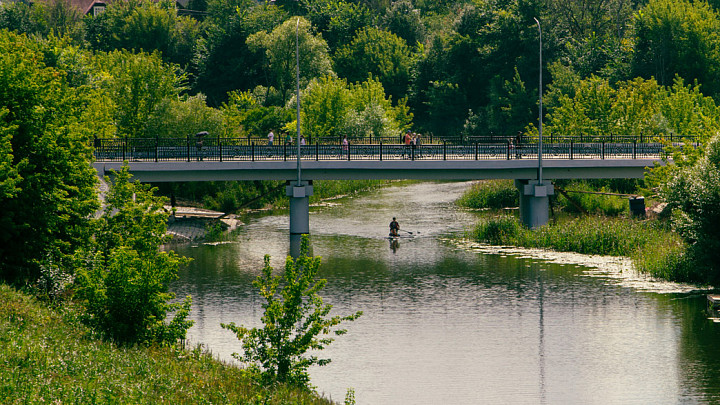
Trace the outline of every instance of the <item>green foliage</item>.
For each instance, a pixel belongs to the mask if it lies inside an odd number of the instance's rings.
[[[489,208],[493,208],[497,209],[501,208],[518,206],[518,192],[512,180],[485,180],[474,184],[467,190],[463,194],[456,202],[459,206],[476,209]]]
[[[652,0],[637,14],[635,25],[636,40],[632,65],[634,74],[646,78],[655,77],[660,84],[669,86],[677,75],[691,82],[696,80],[704,86],[707,95],[717,95],[720,89],[715,79],[720,72],[720,19],[717,12],[706,3],[683,0]]]
[[[412,55],[410,49],[403,39],[389,32],[370,27],[359,31],[350,43],[338,49],[334,56],[334,68],[338,75],[347,79],[351,82],[359,82],[368,78],[372,77],[381,82],[388,93],[396,99],[399,99],[406,96],[410,69],[412,64]]]
[[[316,364],[322,366],[329,363],[331,359],[321,359],[315,354],[306,354],[311,350],[315,351],[322,350],[335,339],[324,336],[332,331],[336,335],[343,335],[347,330],[334,328],[344,321],[352,321],[363,315],[361,311],[351,315],[327,317],[333,305],[325,304],[319,294],[326,284],[325,279],[315,279],[321,261],[321,257],[308,257],[309,239],[305,236],[302,241],[301,253],[297,259],[287,258],[283,275],[274,276],[269,256],[265,256],[263,272],[253,283],[264,299],[263,328],[249,328],[232,324],[222,324],[223,328],[230,330],[242,341],[243,354],[232,354],[235,358],[250,365],[253,370],[260,371],[263,382],[268,385],[278,382],[307,387],[309,383],[308,367]]]
[[[273,106],[264,106],[259,102],[257,97],[252,92],[230,92],[228,95],[228,101],[221,106],[221,110],[223,114],[224,128],[224,136],[233,137],[246,136],[261,137],[265,137],[270,130],[276,130],[282,127],[293,119],[293,109]]]
[[[320,35],[313,35],[310,24],[306,19],[299,17],[289,19],[269,33],[260,31],[248,37],[247,43],[251,50],[264,50],[266,57],[265,67],[269,75],[270,80],[268,84],[273,86],[279,90],[282,96],[282,104],[285,105],[289,95],[296,86],[296,28],[299,45],[299,58],[301,86],[305,86],[314,78],[332,74],[331,62],[328,53],[328,45]]]
[[[720,221],[720,137],[716,136],[706,145],[704,156],[692,165],[678,169],[671,176],[670,181],[660,190],[672,210],[673,225],[690,247],[691,254],[698,272],[707,280],[717,286],[720,282]]]
[[[706,139],[720,129],[720,110],[713,100],[703,95],[697,86],[687,86],[678,78],[671,87],[662,87],[653,80],[637,79],[618,83],[616,87],[611,86],[607,80],[592,75],[590,78],[577,81],[576,87],[566,86],[554,87],[548,97],[558,102],[549,112],[544,129],[552,139],[561,140],[567,135],[590,141],[598,137],[627,136],[637,137],[638,141],[667,140],[679,141],[682,137],[693,136],[698,140]],[[570,88],[572,93],[565,94]]]
[[[568,201],[565,195],[557,193],[555,201],[558,206],[565,212],[577,213],[581,212],[577,206],[582,208],[583,212],[606,216],[615,216],[629,212],[629,203],[626,197],[610,195],[592,194],[592,192],[602,192],[611,193],[615,191],[604,187],[594,187],[586,182],[574,181],[567,185],[562,187],[568,194],[573,202]]]
[[[347,116],[351,108],[350,104],[351,92],[345,80],[331,77],[324,77],[310,83],[301,96],[301,133],[310,134],[314,139],[326,137],[333,137],[342,136]]]
[[[207,131],[210,137],[226,136],[226,131],[223,125],[223,118],[221,112],[206,105],[204,96],[200,94],[196,96],[176,98],[166,98],[159,102],[151,116],[148,118],[147,131],[147,136],[170,137],[176,137],[191,136],[201,131]]]
[[[414,47],[425,42],[426,29],[421,16],[421,10],[415,8],[411,0],[399,0],[393,2],[381,18],[382,26],[390,32],[405,40],[408,46]]]
[[[350,139],[371,136],[398,136],[402,130],[408,127],[412,119],[403,99],[394,107],[390,99],[386,97],[384,89],[381,83],[372,79],[359,83],[348,85],[345,80],[326,77],[321,79],[311,82],[302,95],[301,114],[301,127],[302,133],[311,135],[313,139],[325,137],[337,137],[347,135]]]
[[[216,107],[227,101],[227,92],[251,89],[267,81],[263,52],[252,51],[246,42],[249,36],[260,31],[271,31],[290,16],[280,7],[270,6],[250,0],[227,1],[223,0],[209,0],[208,5],[208,17],[205,23],[206,29],[204,35],[199,41],[196,54],[197,76],[193,90],[207,95],[209,104]]]
[[[89,100],[80,91],[67,85],[62,71],[44,66],[44,56],[36,42],[26,37],[0,29],[0,213],[0,278],[17,282],[34,281],[39,275],[39,263],[51,252],[60,263],[77,248],[87,243],[89,217],[98,206],[95,189],[96,175],[89,163],[92,157],[90,142],[91,137],[83,117],[84,106]]]
[[[165,61],[186,66],[190,63],[194,55],[196,43],[200,35],[200,27],[198,21],[188,17],[178,16],[174,4],[168,1],[151,2],[130,1],[112,2],[107,5],[105,12],[97,16],[89,16],[85,19],[88,32],[87,38],[93,49],[104,51],[111,51],[117,49],[122,49],[149,52],[159,52]]]
[[[388,184],[388,180],[322,180],[313,182],[313,194],[310,198],[310,203],[315,203],[324,199],[351,194],[362,191],[377,188],[382,186]]]
[[[187,261],[172,252],[159,252],[160,245],[166,240],[167,214],[163,209],[164,198],[155,197],[150,186],[130,182],[129,168],[126,164],[115,178],[106,198],[106,205],[95,236],[97,247],[87,252],[77,252],[75,268],[77,292],[86,309],[89,323],[109,339],[122,344],[173,344],[184,338],[187,330],[193,323],[187,319],[190,310],[191,300],[189,296],[181,303],[167,303],[175,297],[167,291],[169,282],[177,278],[178,267]],[[169,323],[164,320],[170,312],[175,312]]]
[[[125,51],[115,51],[108,53],[97,53],[93,61],[96,74],[100,79],[98,85],[107,92],[115,107],[114,116],[119,136],[146,137],[147,124],[150,117],[162,100],[169,97],[176,97],[183,88],[182,84],[183,76],[178,76],[176,66],[164,64],[159,54],[147,54],[143,53],[135,54]]]
[[[666,244],[677,244],[678,240],[668,231],[656,226],[651,223],[621,218],[587,216],[579,218],[561,218],[534,231],[524,228],[515,216],[502,216],[482,219],[472,233],[472,237],[479,241],[497,245],[511,245],[538,248],[547,248],[559,251],[569,251],[586,254],[594,254],[620,256],[632,256],[648,247]]]
[[[303,2],[307,12],[306,16],[317,30],[323,33],[323,37],[328,43],[329,49],[333,52],[340,47],[349,43],[358,31],[373,24],[374,17],[370,10],[365,4],[334,0],[305,0]]]
[[[332,402],[306,390],[280,385],[270,388],[259,387],[245,370],[217,359],[214,355],[197,347],[191,350],[175,347],[118,347],[111,343],[96,339],[92,331],[78,321],[82,314],[76,306],[66,306],[53,310],[29,296],[18,292],[5,285],[0,285],[0,327],[3,343],[0,347],[0,364],[4,365],[0,377],[0,390],[3,394],[3,402],[31,404],[44,403],[98,404],[117,403],[130,403],[140,405],[154,405],[162,403],[183,404],[246,404],[250,405],[313,404],[331,404]]]

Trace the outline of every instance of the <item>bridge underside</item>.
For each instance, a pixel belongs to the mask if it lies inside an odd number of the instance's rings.
[[[537,179],[537,160],[423,161],[354,161],[302,161],[302,179],[309,180],[405,179],[436,180],[515,179]],[[129,162],[130,170],[136,180],[143,182],[227,181],[256,180],[297,180],[296,161],[270,161],[250,162],[244,161],[222,162],[182,162],[172,161],[168,162]],[[652,167],[657,159],[610,159],[606,160],[543,160],[543,179],[643,178],[647,167]],[[95,162],[94,166],[100,175],[110,175],[112,170],[120,170],[122,162]]]

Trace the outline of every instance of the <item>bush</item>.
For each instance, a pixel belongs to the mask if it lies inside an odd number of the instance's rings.
[[[294,260],[289,256],[286,261],[285,270],[282,276],[273,276],[273,268],[269,265],[270,257],[265,255],[263,272],[253,283],[266,301],[262,306],[265,310],[262,320],[264,327],[251,329],[231,323],[220,326],[231,331],[242,341],[243,355],[234,353],[233,357],[250,365],[250,369],[258,372],[264,384],[271,385],[278,382],[307,387],[309,383],[308,367],[315,364],[322,366],[329,363],[331,359],[320,359],[315,355],[307,356],[305,352],[321,350],[334,339],[320,336],[327,334],[343,321],[352,321],[363,315],[361,311],[345,317],[337,316],[326,318],[333,306],[324,303],[318,292],[324,288],[326,280],[315,278],[321,261],[321,257],[308,257],[309,241],[308,237],[303,237],[300,256]],[[347,330],[341,329],[333,331],[337,335],[343,335]]]
[[[512,180],[487,180],[476,183],[469,189],[457,200],[456,204],[464,207],[477,209],[484,208],[491,208],[518,207],[518,192]]]
[[[96,245],[91,251],[77,253],[75,266],[76,282],[78,293],[88,313],[87,322],[108,338],[122,344],[173,344],[179,339],[183,339],[192,322],[187,320],[191,303],[189,296],[181,303],[169,303],[175,296],[167,291],[169,282],[176,278],[179,266],[188,261],[172,252],[159,252],[159,247],[165,240],[167,214],[163,209],[164,199],[156,197],[149,186],[131,182],[127,163],[117,175],[106,197],[107,204],[95,235]],[[174,316],[169,323],[165,322],[167,315],[175,310]]]

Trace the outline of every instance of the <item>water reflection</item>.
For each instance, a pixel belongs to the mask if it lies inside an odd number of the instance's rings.
[[[322,392],[341,402],[348,387],[354,387],[358,404],[603,403],[720,402],[720,374],[714,365],[720,358],[718,326],[706,320],[703,296],[639,292],[601,275],[587,276],[583,267],[499,254],[482,254],[457,247],[437,236],[459,231],[472,220],[472,214],[453,209],[451,201],[466,185],[425,183],[376,192],[370,197],[344,201],[340,206],[313,210],[310,220],[314,254],[324,257],[319,276],[329,279],[323,295],[339,315],[362,310],[365,315],[347,327],[349,332],[322,353],[334,361],[327,367],[312,369],[312,382]],[[260,271],[264,254],[271,254],[276,270],[282,267],[287,251],[287,219],[279,214],[253,218],[237,238],[237,244],[181,248],[181,253],[195,258],[173,289],[181,295],[191,293],[194,300],[191,340],[204,343],[224,360],[241,348],[233,334],[218,327],[222,321],[258,325],[261,314],[261,303],[250,284]],[[416,218],[398,216],[404,227],[412,226],[420,237],[399,240],[397,247],[384,237],[387,219],[399,211],[417,213]]]

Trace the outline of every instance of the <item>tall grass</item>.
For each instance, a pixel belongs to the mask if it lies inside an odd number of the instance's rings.
[[[501,216],[499,217],[487,217],[481,220],[471,234],[474,239],[486,243],[551,249],[559,251],[568,251],[581,253],[633,257],[640,265],[640,269],[659,276],[670,270],[663,266],[663,259],[669,267],[678,261],[671,257],[678,256],[682,250],[683,244],[679,236],[653,222],[622,218],[593,216],[561,218],[534,231],[525,228],[515,216]]]
[[[570,202],[565,195],[556,192],[556,203],[564,212],[578,213],[580,211],[575,204],[579,205],[586,213],[609,216],[614,216],[629,213],[629,204],[628,199],[620,196],[598,194],[584,193],[582,192],[614,192],[614,190],[609,190],[604,187],[594,187],[587,182],[577,181],[570,184],[564,188],[574,203]]]
[[[89,330],[77,321],[78,314],[70,307],[59,310],[48,309],[28,296],[17,292],[5,285],[0,285],[0,396],[2,403],[125,404],[325,404],[332,403],[304,390],[298,390],[282,385],[266,390],[255,384],[247,372],[221,362],[199,349],[189,351],[175,348],[118,348],[112,344],[94,338]]]
[[[456,202],[459,206],[476,209],[487,208],[493,208],[518,207],[518,192],[512,180],[485,180],[472,185]]]

